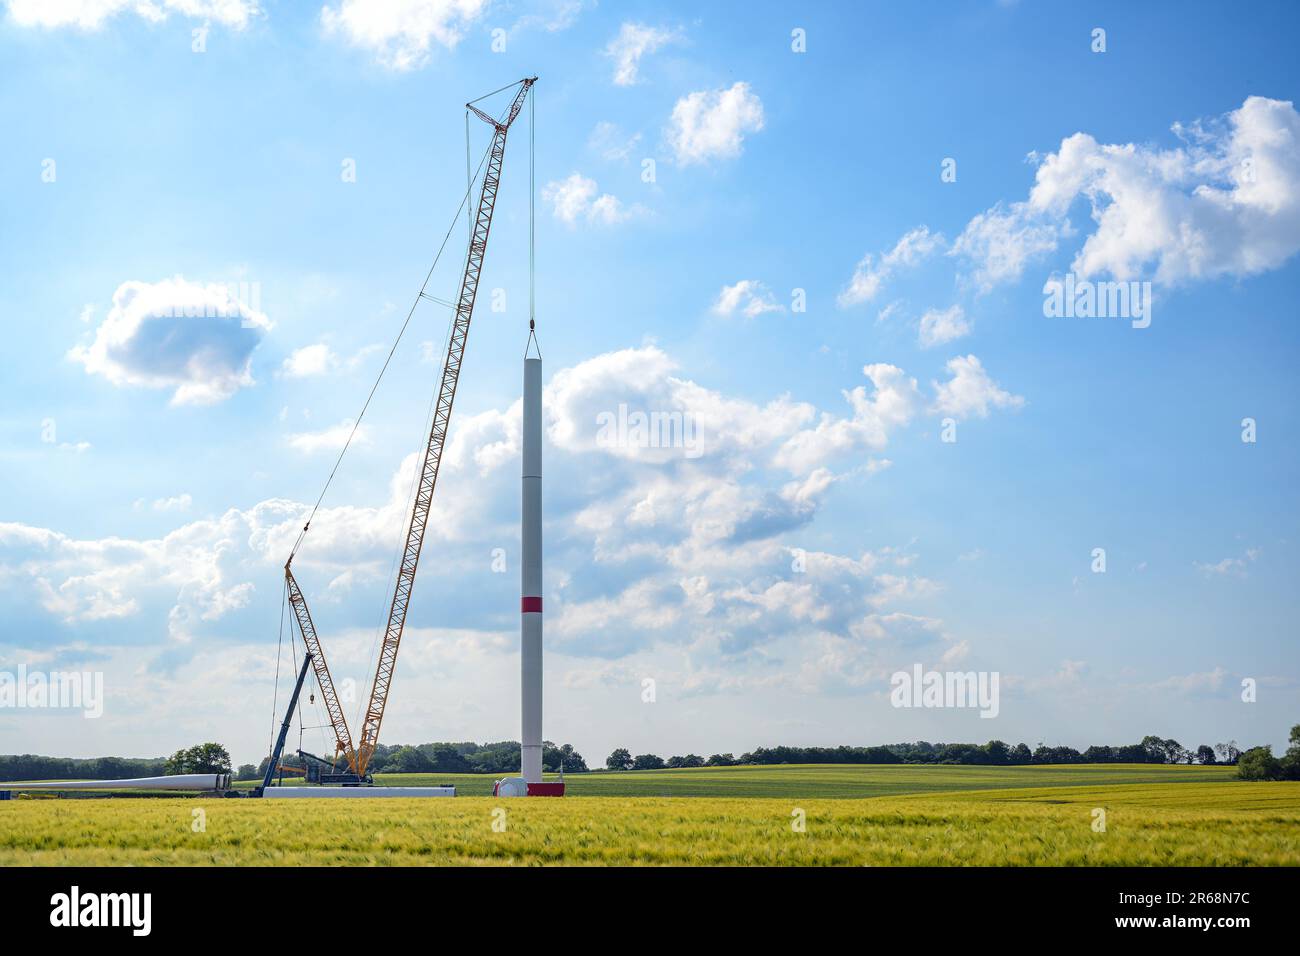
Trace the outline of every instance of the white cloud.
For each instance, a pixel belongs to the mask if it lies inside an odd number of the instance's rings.
[[[896,300],[889,303],[877,313],[876,323],[885,323],[890,321],[897,315],[901,314],[903,310],[901,301]]]
[[[282,363],[282,371],[287,377],[294,378],[310,377],[325,374],[337,366],[338,358],[326,343],[317,343],[294,350]]]
[[[1224,668],[1216,666],[1213,670],[1205,672],[1175,675],[1144,685],[1143,689],[1149,691],[1172,691],[1179,694],[1198,695],[1212,695],[1222,690],[1228,673]]]
[[[1244,277],[1277,268],[1300,250],[1300,119],[1292,103],[1252,95],[1236,110],[1209,122],[1173,127],[1186,144],[1169,150],[1134,144],[1104,144],[1082,131],[1065,138],[1057,151],[1041,158],[1028,200],[994,207],[972,219],[951,251],[970,262],[974,282],[985,291],[998,284],[1019,279],[1028,263],[1055,249],[1061,238],[1073,233],[1068,214],[1078,198],[1086,199],[1094,228],[1074,257],[1071,269],[1082,278],[1106,273],[1121,281],[1145,277],[1172,285],[1224,276]]]
[[[163,22],[174,12],[194,19],[211,20],[237,30],[243,30],[252,19],[262,13],[257,0],[9,0],[8,7],[13,21],[19,25],[49,28],[72,26],[85,30],[96,30],[108,20],[124,12],[133,13],[150,22]]]
[[[152,506],[155,511],[186,511],[192,506],[192,497],[187,492],[180,495],[167,498],[158,499],[153,502]]]
[[[973,282],[980,290],[987,292],[997,285],[1019,279],[1027,264],[1055,250],[1062,234],[1062,227],[1058,224],[1038,221],[1028,203],[1014,203],[1008,208],[999,203],[992,208],[973,217],[951,248],[950,254],[963,257],[974,265]]]
[[[748,83],[738,81],[729,88],[693,92],[678,100],[674,107],[666,137],[679,165],[687,165],[737,157],[741,154],[745,134],[761,131],[765,123],[763,106],[758,96],[753,93]]]
[[[561,32],[570,28],[589,4],[594,6],[599,0],[535,0],[533,7],[534,11],[523,15],[512,25],[511,30],[540,29],[550,33]]]
[[[936,411],[959,418],[973,417],[986,418],[992,408],[1014,409],[1023,407],[1025,400],[1002,389],[989,376],[976,356],[969,355],[950,359],[945,365],[953,377],[945,383],[932,382],[936,395],[933,407]]]
[[[919,342],[922,348],[929,348],[955,340],[969,334],[972,328],[966,317],[963,309],[958,303],[945,310],[930,309],[921,317],[919,329]]]
[[[1203,573],[1207,575],[1246,577],[1248,566],[1256,560],[1260,552],[1259,548],[1250,548],[1240,557],[1227,557],[1217,562],[1211,563],[1193,562],[1194,566]]]
[[[615,61],[614,84],[622,86],[632,85],[637,82],[639,64],[642,57],[653,53],[669,43],[679,42],[683,37],[679,30],[653,27],[638,23],[624,22],[617,36],[606,46],[604,53]]]
[[[324,6],[321,12],[321,21],[327,33],[341,33],[352,45],[371,51],[382,65],[400,72],[418,68],[428,63],[431,48],[435,43],[447,49],[454,49],[464,37],[469,27],[479,20],[487,8],[489,0],[341,0],[337,6]]]
[[[68,357],[82,364],[88,373],[103,375],[112,384],[174,389],[172,404],[212,404],[232,396],[239,388],[253,385],[250,356],[271,324],[265,315],[233,297],[227,285],[191,283],[179,276],[156,283],[129,281],[117,287],[109,314],[95,332],[93,342],[73,347]]]
[[[784,311],[784,306],[774,301],[771,292],[758,280],[746,279],[729,286],[723,287],[712,309],[715,314],[723,316],[733,316],[738,310],[747,317],[753,317],[768,312]]]
[[[867,472],[863,455],[914,420],[924,405],[914,380],[891,365],[866,366],[869,383],[846,394],[847,412],[831,414],[778,393],[756,401],[719,392],[687,378],[668,353],[649,345],[601,354],[557,372],[544,389],[550,486],[572,489],[549,504],[548,519],[566,531],[547,568],[555,679],[581,686],[584,673],[657,675],[665,698],[776,688],[795,694],[861,688],[886,673],[892,649],[933,640],[935,657],[951,644],[926,605],[940,589],[911,548],[883,548],[851,555],[809,551],[796,574],[791,554],[836,490]],[[259,621],[275,621],[282,564],[310,509],[304,503],[275,498],[206,519],[187,521],[161,538],[78,540],[46,529],[0,523],[0,614],[50,615],[109,650],[115,640],[138,646],[121,684],[133,699],[152,700],[153,676],[211,665],[257,671],[258,693],[269,695],[269,661],[236,649]],[[487,556],[517,528],[519,402],[454,420],[433,505],[424,561],[434,561],[411,623],[452,612],[470,629],[454,637],[480,648],[463,677],[427,631],[405,659],[408,707],[424,697],[413,690],[436,679],[463,689],[509,682],[508,641],[498,633],[499,577],[487,571]],[[390,565],[405,530],[418,453],[406,457],[375,504],[327,504],[312,518],[312,531],[293,564],[329,641],[330,662],[338,677],[362,676],[372,635],[352,609],[386,610]],[[691,460],[678,449],[600,445],[596,416],[621,404],[648,411],[689,412],[699,423],[704,454]],[[260,727],[231,731],[233,744],[250,751]],[[364,474],[335,487],[336,495],[367,484]],[[493,688],[469,724],[488,719]],[[874,626],[886,636],[863,640]]]
[[[56,532],[14,523],[0,523],[0,574],[15,573],[29,582],[33,594],[46,611],[68,622],[108,620],[133,616],[140,611],[147,590],[162,587],[177,598],[173,618],[184,618],[191,613],[202,620],[214,621],[245,603],[253,590],[251,582],[230,583],[223,567],[227,556],[243,547],[233,511],[217,520],[190,523],[160,539],[136,540],[117,538],[77,540]]]
[[[362,425],[356,428],[356,432],[353,436],[354,423],[350,420],[346,420],[336,425],[317,431],[291,434],[288,438],[288,444],[296,450],[309,454],[321,451],[337,451],[342,449],[351,435],[354,444],[364,444],[368,439],[366,426]]]
[[[625,134],[617,124],[607,121],[599,121],[589,136],[587,146],[603,159],[609,161],[619,161],[626,160],[642,139],[640,132],[630,135]]]
[[[852,409],[853,415],[847,419],[824,412],[815,427],[798,431],[786,440],[775,457],[775,463],[797,472],[805,472],[820,466],[833,457],[861,448],[879,450],[886,446],[890,432],[909,423],[922,406],[916,380],[906,375],[902,369],[884,362],[863,366],[863,373],[872,381],[873,391],[869,396],[864,385],[842,392]]]
[[[902,612],[881,613],[873,611],[852,626],[852,634],[861,639],[875,641],[890,641],[906,648],[913,648],[919,645],[929,643],[943,636],[943,622],[939,619]]]
[[[878,263],[872,254],[868,253],[858,263],[848,285],[838,296],[837,303],[842,308],[873,300],[889,278],[897,271],[914,267],[927,258],[943,245],[944,240],[941,234],[930,232],[926,226],[920,226],[903,235],[891,250],[881,255]]]
[[[543,201],[552,203],[554,217],[571,226],[581,221],[599,225],[612,225],[625,220],[633,213],[611,194],[600,194],[596,181],[575,172],[563,180],[549,182],[542,190]]]

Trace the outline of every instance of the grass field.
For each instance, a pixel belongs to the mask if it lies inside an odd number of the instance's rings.
[[[571,796],[748,797],[792,798],[796,797],[859,798],[919,793],[1002,788],[1169,782],[1214,782],[1232,778],[1234,770],[1225,767],[1122,765],[998,767],[891,765],[782,765],[566,775],[566,793]],[[459,795],[490,795],[495,777],[474,774],[379,775],[375,782],[390,785],[431,785],[440,781],[456,785]]]
[[[1126,766],[999,768],[962,767],[818,766],[669,771],[568,777],[571,795],[561,799],[504,800],[472,795],[454,799],[297,802],[206,798],[139,800],[17,800],[0,804],[0,864],[237,865],[629,864],[754,865],[1300,865],[1300,783],[1244,783],[1233,779],[1229,768]],[[456,782],[463,794],[484,784],[449,775],[411,775],[400,783]],[[1095,809],[1105,809],[1105,832],[1094,830]],[[195,810],[202,809],[205,829],[194,832]]]

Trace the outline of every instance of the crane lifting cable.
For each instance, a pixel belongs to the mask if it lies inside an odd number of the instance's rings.
[[[358,740],[354,743],[329,671],[307,603],[290,567],[333,481],[421,299],[441,302],[426,291],[433,273],[479,176],[477,172],[468,180],[466,191],[395,341],[333,467],[284,564],[287,597],[306,647],[336,740],[336,757],[343,755],[355,780],[363,780],[376,747],[408,610],[455,396],[498,192],[508,130],[518,116],[537,77],[528,77],[467,103],[465,108],[493,128],[492,138],[478,165],[482,175],[459,291],[450,325],[440,382],[409,521],[369,701]],[[511,88],[517,88],[513,99],[499,117],[490,116],[474,104]],[[532,309],[532,199],[530,195],[530,314]],[[532,150],[530,141],[530,191],[532,187]]]

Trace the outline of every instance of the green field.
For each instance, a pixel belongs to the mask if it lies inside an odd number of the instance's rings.
[[[282,801],[205,798],[130,800],[16,800],[0,804],[0,865],[305,865],[662,864],[713,865],[1300,865],[1300,783],[1246,783],[1234,779],[1231,768],[1101,765],[1009,768],[892,766],[755,767],[568,776],[566,798],[513,800],[467,795],[453,799]],[[409,775],[376,782],[412,784],[456,782],[461,794],[482,793],[489,779],[451,775]],[[1099,809],[1106,811],[1104,833],[1095,829]],[[203,810],[203,829],[195,831],[195,810]]]
[[[1232,779],[1235,770],[1230,767],[1165,765],[1108,765],[995,767],[898,765],[831,765],[760,766],[579,774],[565,776],[567,796],[682,797],[860,798],[920,793],[1003,788],[1173,782],[1214,782]],[[460,796],[490,795],[497,776],[473,774],[379,774],[375,783],[391,786],[453,784]]]

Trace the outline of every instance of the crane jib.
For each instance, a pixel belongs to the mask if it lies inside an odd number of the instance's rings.
[[[341,753],[346,759],[354,781],[367,781],[366,770],[376,747],[410,599],[438,473],[499,186],[507,131],[519,114],[536,77],[520,80],[519,88],[502,120],[494,119],[470,103],[465,105],[494,129],[471,235],[431,431],[426,449],[380,656],[360,738],[355,746],[305,599],[291,570],[292,561],[317,512],[314,507],[285,564],[286,595],[309,655],[336,740],[335,760]],[[422,289],[417,300],[431,297]]]
[[[468,106],[494,127],[489,159],[483,179],[464,270],[429,439],[427,443],[388,620],[378,660],[372,692],[357,746],[354,773],[364,775],[377,743],[416,574],[456,390],[500,182],[507,131],[519,113],[536,77],[523,80],[504,120],[497,121]]]

